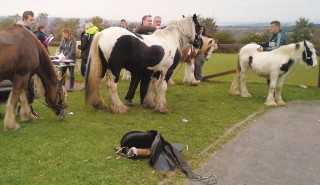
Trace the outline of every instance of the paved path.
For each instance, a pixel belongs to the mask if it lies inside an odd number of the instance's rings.
[[[283,107],[275,108],[271,110],[255,120],[249,127],[240,132],[238,136],[220,150],[213,154],[210,160],[205,163],[203,167],[199,172],[201,175],[208,176],[208,174],[216,174],[219,185],[320,185],[320,101],[294,101]],[[193,182],[187,184],[202,184]]]

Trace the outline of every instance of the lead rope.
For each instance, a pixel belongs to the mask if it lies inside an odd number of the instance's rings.
[[[208,185],[212,185],[217,184],[217,178],[214,174],[208,177],[204,177],[200,175],[198,175],[192,172],[187,163],[180,157],[180,153],[173,148],[171,144],[166,141],[160,136],[160,137],[164,144],[164,149],[169,158],[173,161],[180,170],[187,175],[190,181],[200,181],[205,183]]]

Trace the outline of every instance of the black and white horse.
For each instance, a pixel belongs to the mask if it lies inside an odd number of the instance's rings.
[[[144,101],[144,106],[150,108],[154,108],[158,111],[163,113],[167,112],[165,96],[168,81],[179,61],[181,48],[189,43],[199,42],[200,25],[195,14],[193,17],[186,18],[176,21],[171,21],[165,29],[159,30],[150,35],[140,35],[132,33],[125,29],[117,27],[112,27],[95,34],[90,50],[89,57],[89,61],[86,79],[86,92],[85,97],[87,106],[91,106],[97,108],[103,108],[104,106],[99,90],[99,86],[100,78],[107,74],[107,84],[109,89],[110,103],[109,107],[113,113],[123,113],[127,111],[127,107],[122,103],[117,93],[117,85],[122,67],[132,73],[137,73],[147,68],[155,72],[155,74],[149,85],[148,93]]]
[[[231,86],[230,91],[231,94],[236,95],[240,94],[243,97],[251,97],[247,89],[246,84],[246,72],[251,68],[254,73],[260,76],[266,77],[270,82],[269,87],[270,85],[269,93],[267,98],[265,104],[269,106],[285,105],[285,102],[282,100],[281,93],[284,78],[290,70],[293,64],[298,60],[302,60],[305,64],[309,66],[313,66],[317,65],[317,60],[316,51],[313,44],[307,41],[287,45],[268,52],[260,52],[256,50],[261,46],[254,43],[248,44],[243,47],[240,51],[238,57],[238,66],[237,73]]]

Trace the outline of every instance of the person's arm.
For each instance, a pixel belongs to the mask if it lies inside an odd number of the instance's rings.
[[[76,53],[76,41],[73,37],[70,48],[70,52],[67,54],[66,59],[70,59],[74,60],[76,58],[74,57]]]
[[[156,27],[152,26],[147,26],[141,25],[136,29],[136,33],[141,34],[148,34],[150,32],[154,32],[156,29]]]
[[[60,45],[59,45],[57,50],[57,54],[60,54],[62,51],[62,47],[63,41],[61,41]]]
[[[264,48],[268,47],[269,43],[269,40],[266,41],[259,44],[259,45],[263,47]]]

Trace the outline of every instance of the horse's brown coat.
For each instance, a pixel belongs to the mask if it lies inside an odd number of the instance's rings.
[[[0,30],[0,81],[7,79],[13,81],[13,89],[8,100],[6,110],[6,115],[4,123],[5,130],[15,130],[20,127],[15,123],[14,112],[20,96],[23,96],[26,91],[27,84],[32,76],[35,74],[39,76],[45,89],[46,102],[50,108],[52,108],[56,115],[64,116],[64,109],[66,106],[63,93],[61,93],[63,89],[56,74],[52,63],[47,52],[43,46],[34,35],[23,28],[23,26],[17,25],[13,26],[2,30]]]

